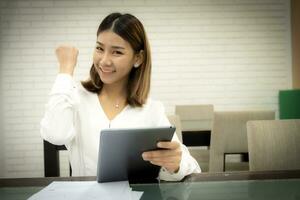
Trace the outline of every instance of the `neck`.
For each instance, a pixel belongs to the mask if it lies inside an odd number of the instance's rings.
[[[108,84],[110,85],[104,84],[102,89],[99,95],[113,101],[124,101],[127,97],[127,91],[126,84]]]

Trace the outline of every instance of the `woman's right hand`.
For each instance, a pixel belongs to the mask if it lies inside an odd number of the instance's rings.
[[[78,54],[79,52],[77,48],[70,45],[61,45],[57,47],[55,53],[56,51],[56,56],[58,60],[59,63],[60,73],[66,73],[72,75],[74,75],[73,74],[77,61]]]

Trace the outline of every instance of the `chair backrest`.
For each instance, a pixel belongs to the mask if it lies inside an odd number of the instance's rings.
[[[196,131],[207,130],[211,130],[213,117],[214,108],[213,105],[176,105],[175,110],[176,115],[179,115],[181,120],[182,128],[183,131]]]
[[[176,127],[176,132],[177,136],[181,143],[182,141],[182,130],[180,118],[178,115],[168,115],[168,119],[171,124],[172,125]]]
[[[47,141],[44,140],[43,142],[44,150],[44,176],[47,177],[58,177],[60,176],[60,172],[59,151],[63,150],[67,150],[65,146],[63,145],[56,145],[52,144]],[[71,165],[69,167],[69,175],[72,176],[72,172]]]
[[[226,112],[215,112],[214,117],[211,138],[209,169],[210,172],[218,172],[225,171],[225,154],[238,153],[248,153],[247,132],[246,125],[247,121],[252,120],[275,119],[275,111],[228,111]]]
[[[249,150],[249,163],[250,171],[280,170],[289,170],[300,169],[300,120],[299,119],[295,120],[273,120],[251,121],[247,122],[247,130]]]
[[[214,106],[209,104],[200,104],[196,105],[176,105],[175,109],[175,113],[180,116],[182,127],[183,142],[187,146],[189,150],[191,155],[195,158],[201,167],[203,172],[207,172],[208,170],[209,156],[209,152],[208,148],[210,145],[210,141],[212,125],[213,120]]]

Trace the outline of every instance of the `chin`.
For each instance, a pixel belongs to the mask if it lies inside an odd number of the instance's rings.
[[[101,80],[103,83],[104,84],[109,85],[114,83],[114,81],[110,81],[104,80],[101,79]]]
[[[110,79],[102,77],[99,73],[99,76],[101,80],[103,83],[104,84],[112,84],[116,82],[114,79]]]
[[[101,71],[97,69],[97,72],[100,79],[104,84],[111,84],[115,81],[111,79],[110,79],[106,77],[106,78],[102,75]]]

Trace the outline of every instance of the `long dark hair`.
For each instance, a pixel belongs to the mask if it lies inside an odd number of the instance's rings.
[[[142,49],[144,54],[144,59],[142,64],[137,68],[133,67],[130,73],[127,88],[127,103],[132,106],[135,107],[135,106],[140,107],[146,102],[150,89],[151,69],[151,55],[149,43],[143,26],[141,22],[134,16],[130,14],[113,13],[104,18],[104,19],[99,26],[97,33],[97,38],[101,32],[108,30],[112,31],[121,37],[130,44],[133,49],[135,53],[139,53]],[[103,87],[103,83],[100,78],[93,63],[90,70],[90,77],[85,81],[81,82],[84,88],[90,92],[99,93]]]

